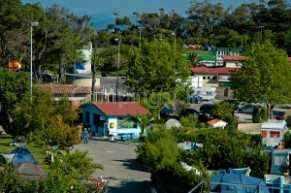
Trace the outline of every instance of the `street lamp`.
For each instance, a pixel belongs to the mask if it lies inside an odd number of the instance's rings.
[[[31,21],[30,29],[30,33],[31,31],[30,36],[30,97],[32,102],[32,86],[33,72],[33,68],[32,70],[33,66],[32,62],[33,58],[33,27],[35,27],[39,25],[39,22],[34,22],[36,21],[32,22]]]

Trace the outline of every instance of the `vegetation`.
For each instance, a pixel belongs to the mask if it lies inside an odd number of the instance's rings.
[[[255,43],[251,45],[248,51],[248,54],[250,58],[248,62],[232,77],[233,87],[235,91],[235,96],[238,100],[253,103],[263,103],[268,105],[268,112],[270,112],[271,104],[281,104],[290,102],[291,91],[290,90],[291,83],[290,79],[291,73],[290,65],[287,60],[287,56],[284,51],[275,47],[268,41],[262,43]]]
[[[176,134],[179,141],[186,141],[188,140],[203,144],[203,148],[200,148],[196,151],[185,153],[183,157],[185,157],[188,163],[196,163],[199,159],[207,169],[213,170],[233,168],[242,167],[250,167],[252,171],[250,175],[262,178],[269,170],[269,158],[267,154],[263,151],[261,144],[256,142],[251,136],[237,132],[235,133],[231,133],[224,130],[206,129],[199,129],[193,130],[179,131]]]
[[[230,103],[226,102],[220,102],[222,103],[215,104],[212,110],[211,114],[216,118],[222,119],[223,120],[227,122],[227,124],[226,129],[231,132],[235,132],[237,130],[238,122],[238,121],[235,115],[234,114],[234,108]]]
[[[161,92],[159,91],[167,92],[176,87],[177,79],[179,79],[184,82],[187,77],[189,73],[189,66],[185,62],[181,61],[182,56],[170,43],[164,40],[154,40],[150,42],[143,42],[141,47],[131,49],[129,57],[128,70],[128,75],[127,73],[129,87],[136,93],[147,96],[153,92]]]
[[[195,165],[191,164],[195,169],[188,171],[181,165],[180,152],[177,146],[175,137],[173,136],[171,132],[162,128],[157,128],[150,132],[149,132],[144,144],[140,145],[137,150],[138,154],[138,159],[151,171],[152,177],[152,181],[160,191],[165,191],[171,193],[181,193],[189,191],[196,185],[202,181],[207,181],[207,175],[205,170],[202,165]]]
[[[92,163],[92,160],[87,157],[86,153],[76,152],[74,153],[62,154],[57,156],[55,162],[51,166],[47,178],[43,180],[39,181],[35,181],[27,180],[23,178],[17,176],[10,168],[6,168],[4,171],[0,171],[0,181],[1,179],[0,190],[1,192],[20,193],[29,192],[36,193],[40,192],[45,193],[65,192],[80,193],[98,192],[98,189],[87,182],[88,178],[96,168],[101,168],[100,166]],[[83,178],[83,181],[79,180]]]

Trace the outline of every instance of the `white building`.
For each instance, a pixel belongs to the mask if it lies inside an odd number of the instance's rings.
[[[93,49],[92,44],[91,42],[82,49],[78,50],[80,53],[82,57],[82,60],[76,62],[75,67],[74,65],[74,70],[75,74],[91,74],[91,60]]]
[[[248,57],[239,55],[225,55],[223,56],[222,57],[224,62],[224,66],[228,68],[238,68],[242,67],[243,63],[248,60]]]
[[[193,94],[196,95],[203,97],[201,98],[206,100],[210,100],[212,99],[207,99],[210,97],[214,99],[219,93],[220,98],[227,98],[231,97],[230,83],[230,79],[231,75],[232,74],[238,70],[238,68],[215,67],[210,68],[208,67],[194,67],[193,69],[192,67],[191,85],[193,89]]]
[[[262,123],[261,129],[262,143],[267,146],[274,147],[278,145],[283,139],[285,133],[288,132],[287,122],[283,120],[269,120],[266,122]]]

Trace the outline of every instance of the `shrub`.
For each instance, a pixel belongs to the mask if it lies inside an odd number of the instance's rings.
[[[180,120],[180,122],[183,126],[184,127],[195,128],[197,125],[198,124],[198,120],[197,116],[191,115],[190,116],[184,117],[183,116]]]
[[[185,170],[181,165],[177,163],[175,166],[168,167],[166,168],[160,169],[153,173],[151,178],[153,183],[157,188],[160,192],[175,193],[183,193],[188,192],[199,183],[203,181],[207,183],[207,176],[205,173],[202,175],[197,175],[192,171],[185,171]],[[201,192],[203,191],[202,186],[195,191],[196,192]],[[206,186],[203,187],[206,188]]]
[[[233,132],[237,131],[238,121],[234,114],[234,108],[230,103],[226,102],[220,102],[222,103],[215,104],[212,110],[211,114],[215,117],[223,120],[227,122],[228,123],[226,127],[227,130],[231,132]]]
[[[47,128],[36,131],[35,131],[31,134],[30,141],[34,142],[35,144],[42,145],[49,145],[53,146],[56,145],[60,146],[61,149],[66,149],[67,147],[71,147],[72,145],[77,144],[80,142],[80,133],[79,128],[71,126],[63,122],[63,120],[61,116],[57,116],[50,119],[50,124]]]
[[[204,144],[202,145],[204,147],[192,152],[186,156],[182,154],[183,159],[187,158],[186,161],[191,163],[191,158],[193,161],[193,163],[197,163],[197,160],[199,160],[203,163],[206,168],[211,170],[224,169],[240,167],[251,167],[253,176],[261,177],[268,172],[268,167],[269,159],[266,153],[262,149],[261,143],[253,142],[251,136],[237,132],[235,133],[230,133],[226,131],[211,129],[200,129],[191,131],[188,135],[186,134],[178,134],[181,140],[185,139]]]
[[[138,158],[143,164],[144,164],[152,171],[174,165],[177,161],[178,159],[179,153],[175,138],[171,135],[169,131],[162,129],[157,129],[148,133],[148,138],[146,138],[145,142],[137,148]]]
[[[77,152],[60,154],[56,156],[55,160],[50,167],[52,170],[57,172],[58,174],[66,176],[70,175],[78,178],[80,177],[84,178],[88,178],[96,169],[102,169],[102,166],[98,164],[95,164],[92,159],[88,157],[87,153],[85,152],[75,151]]]
[[[255,107],[252,115],[253,123],[260,123],[267,120],[267,112],[266,108],[259,107]]]
[[[5,165],[6,164],[6,160],[4,156],[0,154],[0,166],[3,165]]]

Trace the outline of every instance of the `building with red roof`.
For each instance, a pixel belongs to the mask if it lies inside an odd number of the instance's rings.
[[[232,96],[232,92],[230,88],[230,83],[231,85],[230,79],[231,75],[236,72],[239,71],[239,68],[233,67],[234,68],[222,67],[207,67],[201,66],[199,67],[194,67],[191,69],[192,73],[191,82],[194,92],[193,94],[198,96],[205,100],[212,100],[216,98],[223,99],[230,99]]]
[[[39,88],[46,91],[51,93],[55,101],[59,101],[61,99],[65,97],[67,97],[71,104],[74,109],[78,109],[81,105],[83,103],[90,100],[91,92],[91,88],[89,87],[81,86],[70,84],[42,84],[38,85],[38,89]]]
[[[125,139],[129,138],[131,139],[135,139],[139,137],[141,132],[141,128],[139,123],[136,117],[140,115],[148,115],[151,113],[147,109],[140,104],[136,102],[97,102],[95,103],[89,103],[82,106],[82,116],[84,125],[90,128],[92,135],[101,136],[111,136],[117,139]]]

